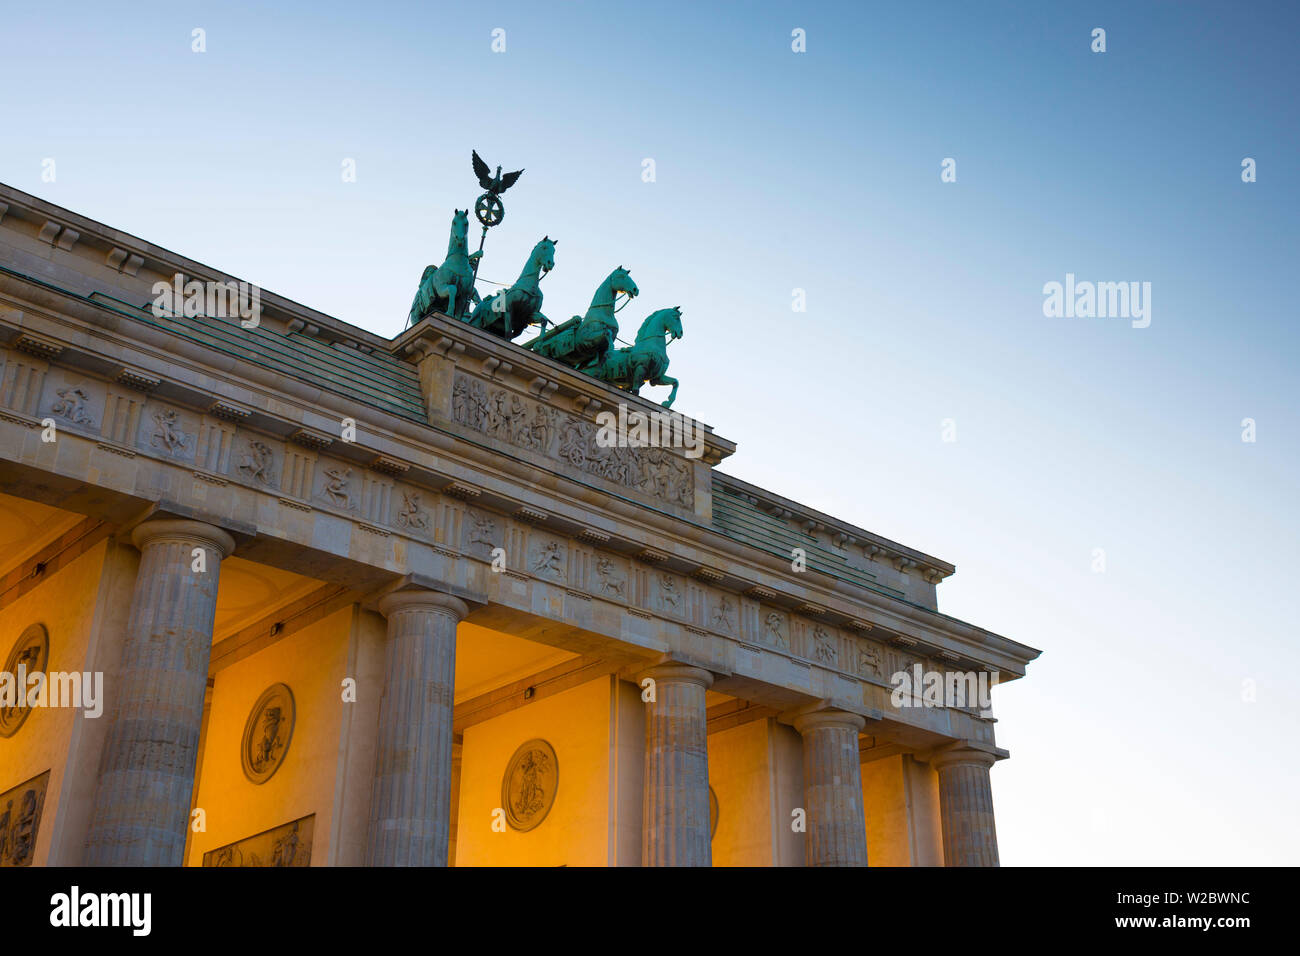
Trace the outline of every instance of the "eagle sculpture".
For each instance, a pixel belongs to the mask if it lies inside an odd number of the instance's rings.
[[[476,151],[472,151],[472,158],[473,168],[480,184],[489,194],[499,195],[512,186],[518,179],[524,170],[520,170],[502,175],[501,166],[497,166],[495,176],[491,172],[490,167],[481,158]]]

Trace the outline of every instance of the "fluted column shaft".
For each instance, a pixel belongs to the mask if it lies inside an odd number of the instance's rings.
[[[92,820],[87,836],[85,864],[95,866],[180,866],[183,861],[211,647],[221,561],[235,549],[234,540],[223,530],[197,521],[157,519],[136,526],[131,537],[142,553],[120,665],[109,702],[111,723],[101,761]]]
[[[456,626],[468,613],[468,605],[454,597],[430,590],[397,591],[382,598],[378,607],[388,620],[385,689],[380,711],[374,787],[372,794],[366,863],[371,866],[447,866],[450,828]]]
[[[867,851],[858,734],[866,722],[861,716],[841,711],[823,710],[797,717],[793,722],[803,741],[804,796],[806,815],[805,859],[808,866],[867,866]]]
[[[647,677],[654,680],[654,700],[647,702],[643,819],[642,866],[711,866],[706,690],[712,685],[712,675],[703,669],[677,664],[658,665],[637,676],[639,684]]]
[[[937,754],[930,760],[938,773],[945,865],[950,867],[967,866],[996,867],[999,863],[989,770],[997,758],[992,754],[974,749],[958,749]]]

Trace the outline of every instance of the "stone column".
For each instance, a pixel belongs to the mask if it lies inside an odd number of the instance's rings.
[[[384,696],[380,708],[374,788],[372,792],[366,861],[368,866],[447,866],[450,826],[456,626],[470,611],[465,603],[454,597],[427,589],[390,592],[378,604],[388,623]]]
[[[119,669],[107,700],[111,721],[101,761],[92,819],[87,834],[85,864],[93,866],[179,866],[183,864],[211,647],[221,561],[234,550],[235,542],[224,530],[197,521],[156,518],[135,527],[131,539],[142,552]]]
[[[965,866],[997,867],[999,863],[989,770],[997,758],[993,753],[962,747],[938,753],[930,759],[939,776],[940,813],[943,836],[945,865],[950,867]]]
[[[679,664],[657,665],[637,676],[638,684],[648,677],[655,681],[655,701],[647,702],[643,818],[642,866],[711,866],[711,850],[707,728],[705,693],[712,684],[712,675],[703,669]]]
[[[805,861],[807,866],[867,866],[867,851],[858,734],[865,724],[864,717],[837,710],[821,710],[796,717],[793,724],[803,739],[804,796],[806,815]]]

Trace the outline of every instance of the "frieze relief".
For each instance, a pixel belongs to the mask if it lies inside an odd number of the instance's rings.
[[[314,826],[314,814],[299,819],[205,853],[202,865],[206,867],[306,867],[310,865]]]
[[[49,418],[53,419],[57,427],[86,432],[97,432],[103,415],[106,392],[105,386],[101,383],[85,379],[71,377],[61,369],[52,369],[46,378],[45,387],[46,397],[44,406]]]
[[[627,487],[675,506],[690,508],[694,505],[692,469],[680,457],[667,449],[650,447],[603,447],[596,442],[598,426],[593,422],[577,418],[499,387],[493,387],[457,372],[453,384],[452,415],[455,422],[503,442],[556,459],[584,473]]]
[[[626,562],[609,556],[601,552],[595,552],[593,564],[593,582],[589,588],[596,596],[611,600],[625,602],[629,599],[628,570]]]
[[[0,867],[26,867],[32,864],[50,774],[49,770],[5,792],[0,794]]]
[[[145,425],[148,435],[148,446],[169,456],[181,459],[193,459],[194,453],[195,427],[188,422],[177,409],[160,406],[150,408],[148,420]]]
[[[567,543],[559,539],[542,536],[530,535],[530,544],[528,554],[528,570],[536,576],[558,582],[565,582],[567,578]]]

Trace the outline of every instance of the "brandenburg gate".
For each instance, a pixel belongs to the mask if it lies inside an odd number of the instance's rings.
[[[438,307],[432,271],[410,327],[391,341],[263,290],[254,321],[212,309],[211,291],[239,287],[232,276],[11,188],[0,189],[0,652],[12,695],[0,701],[0,865],[388,866],[497,865],[998,865],[990,770],[1002,758],[990,710],[971,701],[932,700],[914,685],[900,703],[896,675],[948,674],[1015,680],[1040,652],[939,612],[936,590],[953,565],[717,471],[737,447],[704,423],[672,413],[697,447],[603,440],[602,413],[664,415],[664,409],[620,386]],[[181,291],[170,310],[156,308],[159,284]],[[47,694],[23,695],[34,673]]]

